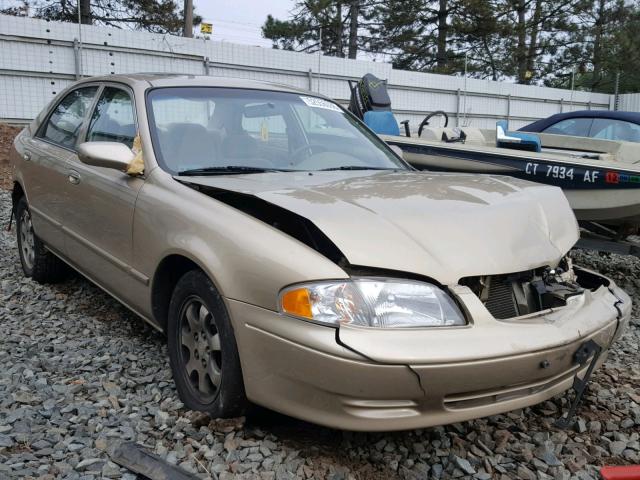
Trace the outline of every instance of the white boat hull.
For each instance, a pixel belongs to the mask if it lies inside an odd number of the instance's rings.
[[[572,151],[570,155],[557,150],[558,139],[554,137],[554,151],[539,153],[492,147],[471,142],[465,143],[449,143],[402,137],[382,136],[383,140],[402,149],[405,160],[417,168],[427,170],[506,175],[536,182],[554,185],[562,188],[570,203],[578,220],[599,222],[611,225],[623,225],[640,226],[640,163],[616,161],[615,154]],[[636,150],[640,161],[640,145],[631,150],[627,143],[624,156],[629,157]],[[609,148],[623,142],[605,142],[604,146]],[[600,144],[589,139],[589,148]],[[567,137],[572,139],[572,147],[577,147],[575,137]]]

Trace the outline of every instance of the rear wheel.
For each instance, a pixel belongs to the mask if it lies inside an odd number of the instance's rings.
[[[32,278],[39,283],[53,283],[58,282],[64,279],[68,271],[66,264],[48,250],[34,232],[31,214],[25,196],[20,198],[16,207],[16,224],[17,240],[21,264],[25,275]]]
[[[174,380],[181,400],[190,409],[204,411],[215,417],[227,418],[244,414],[247,405],[238,351],[234,334],[228,313],[222,299],[212,283],[204,273],[198,270],[187,272],[179,281],[175,288],[170,302],[167,332],[169,356]]]

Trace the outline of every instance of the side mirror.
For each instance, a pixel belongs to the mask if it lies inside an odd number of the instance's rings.
[[[116,142],[86,142],[78,145],[78,156],[80,161],[88,165],[114,169],[125,172],[135,156],[132,150],[124,144]]]

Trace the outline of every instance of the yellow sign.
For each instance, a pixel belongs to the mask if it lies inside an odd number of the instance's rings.
[[[200,24],[200,32],[204,34],[212,34],[212,24],[210,23],[204,23],[204,22]]]

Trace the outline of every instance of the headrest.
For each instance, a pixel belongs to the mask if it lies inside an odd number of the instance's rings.
[[[382,108],[389,109],[391,102],[387,89],[387,85],[386,81],[379,79],[372,74],[366,74],[362,79],[363,84],[366,86],[366,91],[368,95],[371,106],[375,108]]]

